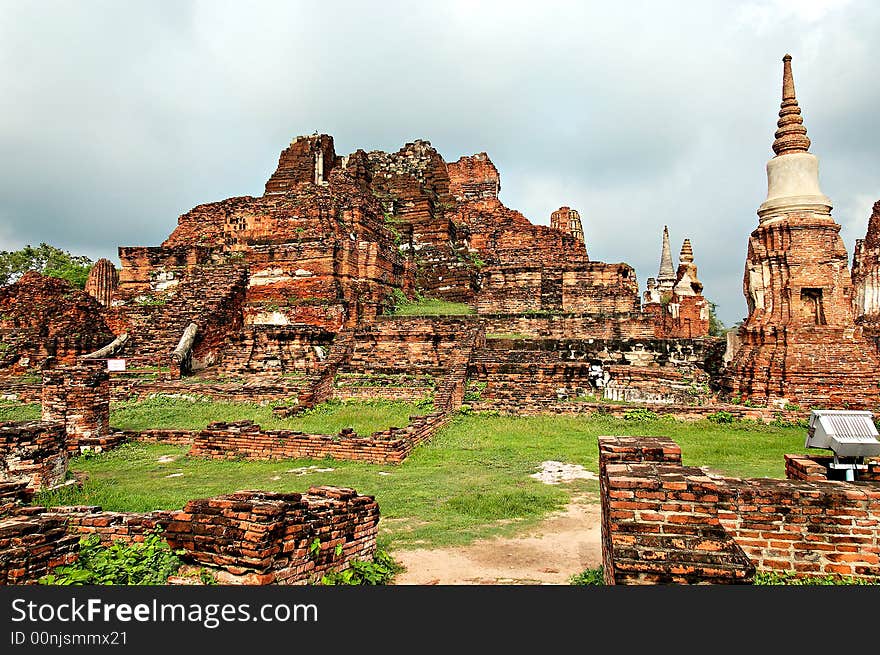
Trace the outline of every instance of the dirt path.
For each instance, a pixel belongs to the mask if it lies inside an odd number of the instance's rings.
[[[424,585],[429,584],[459,585],[482,584],[567,584],[570,575],[601,565],[600,520],[600,506],[574,499],[563,511],[553,515],[520,537],[479,540],[468,546],[437,549],[403,550],[393,553],[394,557],[408,568],[396,577],[396,584]]]

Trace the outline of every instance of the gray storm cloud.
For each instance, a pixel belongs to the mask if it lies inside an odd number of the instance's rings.
[[[823,191],[832,198],[848,249],[864,232],[871,203],[879,198],[877,109],[880,97],[871,45],[880,25],[880,12],[869,2],[639,3],[487,2],[412,3],[312,2],[0,2],[0,95],[3,105],[0,148],[0,250],[43,241],[89,255],[114,257],[117,245],[157,245],[174,228],[177,216],[197,204],[237,195],[258,195],[290,137],[318,131],[334,134],[340,153],[358,148],[395,150],[414,138],[427,138],[448,159],[487,150],[502,174],[502,200],[537,223],[548,223],[550,212],[564,203],[580,210],[592,258],[636,265],[640,283],[657,272],[662,225],[668,224],[675,249],[690,236],[708,297],[718,303],[722,319],[730,324],[746,314],[741,285],[747,237],[765,192],[764,166],[769,156],[780,95],[782,54],[792,52],[798,94],[815,153],[820,157]]]

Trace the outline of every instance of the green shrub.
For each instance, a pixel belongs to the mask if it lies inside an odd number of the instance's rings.
[[[649,421],[658,419],[659,415],[651,410],[644,408],[634,408],[636,409],[626,410],[623,417],[625,420],[640,421]]]
[[[781,572],[770,571],[766,572],[756,572],[753,584],[761,586],[777,586],[781,585],[794,586],[820,586],[843,585],[875,585],[880,583],[878,579],[873,580],[831,574],[820,576],[799,576],[792,572]]]
[[[361,585],[368,586],[385,585],[392,581],[395,574],[403,570],[402,566],[398,563],[386,552],[378,549],[372,561],[353,560],[349,568],[343,571],[328,573],[321,578],[319,585]]]
[[[78,560],[72,564],[58,567],[52,572],[39,579],[39,583],[45,585],[163,585],[169,576],[175,573],[181,564],[178,553],[172,550],[157,531],[146,535],[142,543],[128,543],[118,540],[109,545],[102,545],[97,534],[81,540]]]
[[[707,418],[710,422],[713,422],[719,424],[730,424],[734,422],[735,418],[733,414],[729,412],[723,411],[719,411],[708,415]]]
[[[580,573],[570,577],[569,582],[570,585],[581,586],[591,586],[589,585],[601,586],[605,584],[604,581],[603,566],[596,567],[598,568],[587,569]]]

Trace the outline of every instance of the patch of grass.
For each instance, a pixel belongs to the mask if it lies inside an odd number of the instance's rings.
[[[13,421],[22,421],[39,420],[41,417],[41,408],[39,403],[23,403],[15,401],[0,401],[0,422]]]
[[[166,429],[201,429],[213,421],[232,421],[249,419],[266,429],[286,429],[319,434],[337,434],[342,428],[351,427],[359,434],[365,435],[394,426],[403,427],[408,424],[410,415],[424,414],[426,409],[412,403],[381,401],[329,401],[294,417],[280,419],[273,416],[271,407],[267,405],[217,402],[198,398],[168,397],[157,396],[144,401],[113,404],[111,411],[111,424],[114,428],[127,430]]]
[[[71,469],[88,473],[82,490],[69,487],[39,495],[38,502],[52,504],[98,504],[109,510],[141,511],[182,508],[187,500],[254,488],[283,492],[304,492],[313,484],[345,486],[376,497],[381,507],[380,544],[387,549],[456,545],[487,537],[513,534],[538,522],[551,511],[563,508],[574,493],[598,500],[596,482],[547,486],[529,477],[546,459],[579,464],[594,472],[598,471],[597,435],[670,436],[682,446],[685,465],[708,466],[732,475],[784,477],[783,453],[803,451],[803,430],[741,422],[728,426],[705,421],[686,423],[667,420],[637,421],[601,417],[557,416],[512,417],[471,414],[458,416],[428,444],[418,448],[400,465],[380,465],[337,460],[227,461],[188,458],[184,447],[156,444],[131,443],[113,451],[88,459],[81,457],[72,460]],[[312,465],[333,470],[303,474],[296,469]],[[364,404],[353,404],[344,410],[364,414]],[[164,455],[177,458],[164,465],[157,460]],[[239,418],[232,407],[227,409],[227,419]]]
[[[466,315],[475,314],[474,309],[465,303],[458,303],[429,298],[422,298],[412,302],[398,304],[392,314],[398,316],[429,316],[452,315]]]
[[[501,332],[499,333],[486,333],[486,339],[505,339],[516,340],[527,339],[531,338],[529,335],[521,333],[512,332],[508,333]]]

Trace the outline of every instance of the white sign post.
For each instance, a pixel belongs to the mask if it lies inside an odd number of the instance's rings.
[[[107,371],[126,371],[126,359],[107,359]]]

